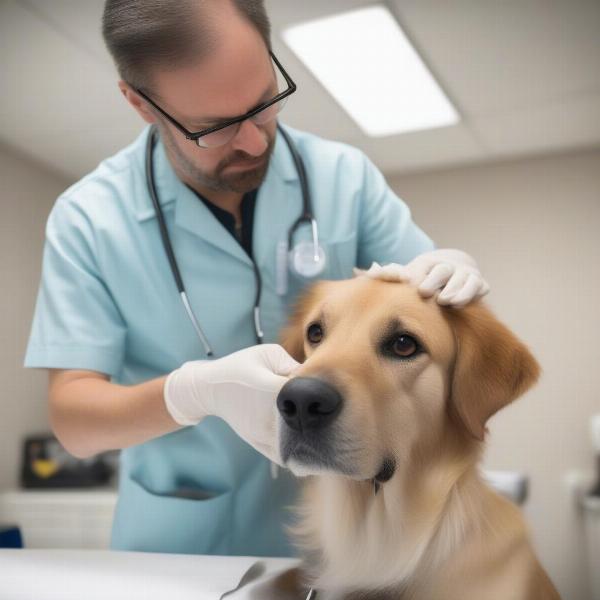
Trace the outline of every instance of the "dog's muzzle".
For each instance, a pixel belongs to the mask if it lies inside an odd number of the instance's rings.
[[[283,419],[290,428],[301,433],[309,433],[326,427],[333,422],[341,410],[343,403],[342,396],[332,385],[323,380],[312,377],[297,377],[287,382],[281,389],[277,398],[277,407]]]

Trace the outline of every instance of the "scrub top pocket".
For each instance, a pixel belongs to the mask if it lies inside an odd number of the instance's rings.
[[[217,492],[209,491],[193,494],[199,496],[206,495],[205,499],[183,497],[173,494],[160,494],[150,491],[133,478],[126,478],[122,483],[120,497],[128,499],[126,510],[117,510],[113,524],[111,548],[119,550],[136,551],[157,551],[171,553],[183,553],[225,555],[229,554],[231,542],[231,520],[233,512],[233,491]],[[180,493],[190,494],[189,490]]]
[[[357,253],[357,235],[354,233],[345,239],[329,243],[327,248],[328,256],[330,261],[329,266],[332,274],[331,279],[347,279],[353,277],[353,269],[356,265]]]

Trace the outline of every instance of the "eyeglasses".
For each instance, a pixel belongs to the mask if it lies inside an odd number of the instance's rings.
[[[228,120],[197,132],[190,132],[139,89],[132,86],[134,90],[156,109],[188,139],[193,140],[200,148],[212,148],[224,145],[233,139],[239,130],[242,122],[250,118],[257,124],[262,125],[274,119],[284,106],[289,96],[296,91],[297,87],[273,53],[269,51],[271,57],[285,80],[288,87],[273,98],[241,116]]]

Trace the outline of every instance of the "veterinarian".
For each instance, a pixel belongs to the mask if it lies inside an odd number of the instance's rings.
[[[53,430],[66,449],[82,459],[110,449],[122,449],[118,500],[112,534],[112,548],[125,550],[232,555],[294,556],[284,531],[300,482],[286,469],[272,469],[281,464],[277,444],[275,398],[297,363],[276,342],[299,292],[313,280],[352,278],[354,268],[389,263],[428,296],[438,292],[437,302],[461,306],[488,291],[472,258],[457,250],[436,250],[432,240],[412,221],[409,209],[388,187],[382,175],[360,150],[276,124],[283,102],[271,102],[283,90],[276,85],[284,68],[270,52],[269,22],[261,0],[107,0],[102,32],[120,73],[119,89],[143,120],[157,128],[155,140],[150,125],[130,144],[60,195],[48,218],[41,282],[24,365],[49,369],[50,416]],[[293,228],[305,207],[301,169],[311,195],[310,217]],[[219,125],[207,135],[186,140],[185,131],[196,133]],[[178,270],[185,290],[174,281]]]

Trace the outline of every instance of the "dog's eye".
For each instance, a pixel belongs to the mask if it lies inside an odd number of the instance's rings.
[[[391,349],[394,354],[399,357],[403,358],[407,358],[413,356],[417,352],[419,348],[418,344],[414,338],[408,335],[400,335],[394,339],[391,345]]]
[[[307,333],[307,337],[309,342],[315,344],[321,341],[323,336],[323,332],[321,326],[317,324],[311,324],[308,328]]]

